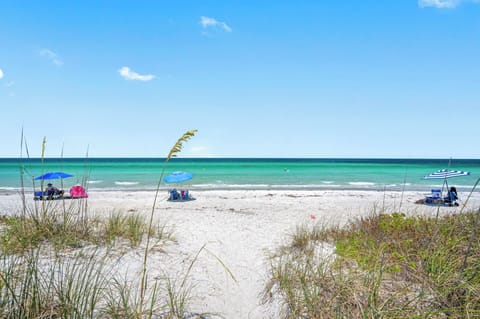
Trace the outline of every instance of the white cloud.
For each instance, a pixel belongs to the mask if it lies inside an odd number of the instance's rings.
[[[149,81],[155,78],[155,76],[153,75],[141,75],[129,69],[131,68],[128,67],[123,67],[118,70],[119,73],[124,79],[129,80]]]
[[[479,3],[480,1],[480,0],[418,0],[418,3],[419,7],[434,7],[438,8],[443,9],[455,8],[463,2],[472,2]]]
[[[47,58],[48,59],[54,64],[59,67],[63,65],[64,63],[56,53],[51,50],[45,48],[40,50],[40,55]]]
[[[208,17],[202,16],[201,15],[200,22],[200,23],[204,29],[208,28],[209,27],[219,27],[226,31],[227,32],[232,32],[232,29],[224,22],[217,21],[216,19]]]
[[[1,80],[4,76],[4,73],[2,69],[0,69],[0,78]]]

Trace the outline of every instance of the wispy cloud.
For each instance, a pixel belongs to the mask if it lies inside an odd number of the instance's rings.
[[[6,82],[5,87],[10,88],[8,87],[13,87],[15,84],[16,83],[12,81],[7,83]],[[0,78],[2,77],[1,75]]]
[[[41,56],[46,58],[52,62],[54,64],[59,67],[63,65],[64,63],[61,59],[58,54],[53,51],[45,48],[40,50],[40,54]]]
[[[426,7],[435,7],[441,9],[451,9],[456,7],[462,3],[467,2],[471,2],[480,3],[480,0],[418,0],[418,5],[423,8]]]
[[[0,69],[0,78],[1,80],[4,76],[4,73],[2,69]]]
[[[124,79],[129,80],[149,81],[155,78],[155,76],[153,75],[147,74],[149,75],[142,75],[130,70],[130,68],[124,66],[118,70],[119,73]]]
[[[46,58],[52,62],[54,64],[59,67],[63,65],[64,63],[61,59],[58,54],[53,51],[45,48],[40,50],[40,54],[41,56]]]
[[[217,21],[216,19],[208,17],[202,16],[201,15],[200,22],[200,23],[204,29],[211,27],[216,28],[220,28],[226,31],[227,32],[232,32],[232,30],[225,22]]]

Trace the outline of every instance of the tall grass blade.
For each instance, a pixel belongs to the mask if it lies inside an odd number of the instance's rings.
[[[184,133],[177,141],[171,149],[163,165],[159,180],[157,186],[150,216],[148,225],[147,238],[144,254],[143,266],[142,270],[140,292],[140,303],[139,307],[143,307],[144,298],[146,281],[146,272],[148,256],[148,252],[150,247],[151,232],[153,221],[153,217],[160,188],[163,178],[166,167],[170,159],[177,156],[182,149],[184,143],[191,139],[195,134],[198,130],[191,130]],[[142,309],[140,309],[138,319],[142,319]]]

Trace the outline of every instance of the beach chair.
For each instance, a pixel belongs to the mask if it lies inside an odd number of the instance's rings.
[[[432,198],[437,199],[441,199],[441,195],[442,193],[440,189],[433,189],[431,190]]]
[[[181,190],[181,199],[184,200],[188,200],[190,199],[189,195],[189,191],[187,190]]]
[[[34,194],[34,200],[42,200],[44,197],[47,198],[47,192],[37,191],[35,191]]]
[[[430,196],[426,196],[425,201],[426,204],[438,204],[443,203],[442,197],[441,195],[442,193],[440,189],[432,189],[431,192]]]
[[[181,200],[187,201],[190,200],[195,199],[191,197],[188,190],[181,190],[180,194],[181,198]]]
[[[48,200],[52,200],[59,199],[63,197],[63,191],[56,192],[48,191],[35,191],[34,194],[34,200],[44,200],[44,199]]]
[[[180,195],[176,189],[173,189],[168,192],[170,193],[169,200],[172,201],[178,200],[180,199]]]

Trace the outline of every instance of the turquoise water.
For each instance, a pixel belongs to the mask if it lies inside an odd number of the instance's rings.
[[[193,173],[193,179],[182,184],[194,189],[349,189],[400,190],[424,190],[441,185],[443,181],[422,179],[423,176],[436,170],[449,167],[449,159],[222,159],[182,159],[172,159],[167,165],[166,173],[181,170]],[[62,181],[66,187],[74,184],[86,182],[89,189],[121,190],[146,190],[155,189],[161,173],[164,160],[147,158],[46,159],[44,163],[39,159],[5,159],[0,159],[0,191],[17,190],[22,188],[21,167],[24,171],[23,178],[24,188],[33,189],[33,177],[51,171],[63,171],[75,176]],[[451,160],[450,169],[471,171],[471,176],[450,179],[448,183],[465,190],[470,189],[480,176],[480,160],[470,159],[468,160]],[[35,187],[39,187],[40,183],[36,180]],[[171,185],[162,185],[165,189]]]

